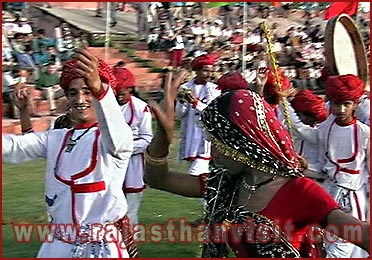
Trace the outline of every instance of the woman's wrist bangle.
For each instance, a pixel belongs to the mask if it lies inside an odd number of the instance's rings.
[[[22,130],[22,134],[30,133],[34,132],[32,127],[28,128],[24,130]]]
[[[149,154],[148,149],[145,149],[144,155],[145,163],[154,166],[162,166],[167,164],[168,160],[168,154],[162,157],[155,157]]]

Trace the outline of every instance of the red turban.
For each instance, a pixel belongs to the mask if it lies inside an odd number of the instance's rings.
[[[219,88],[221,91],[225,91],[239,89],[247,89],[248,85],[248,83],[247,82],[239,72],[236,72],[232,73],[227,73],[222,76],[218,79],[217,84]]]
[[[197,70],[201,69],[204,65],[212,65],[212,67],[215,63],[215,59],[213,55],[205,54],[206,55],[202,55],[194,59],[191,63],[191,67],[193,70]]]
[[[75,79],[80,78],[84,78],[76,71],[77,65],[77,60],[73,59],[64,64],[60,80],[60,85],[63,90],[64,88],[64,91],[68,90],[70,82]],[[99,62],[98,70],[101,81],[108,84],[113,90],[115,90],[117,83],[116,77],[114,75],[109,65],[102,60],[103,59],[98,58],[98,64]]]
[[[308,90],[301,90],[296,94],[291,102],[291,104],[294,109],[297,113],[304,113],[309,114],[315,117],[317,122],[321,122],[327,119],[327,111],[326,109],[324,100],[319,96],[315,95],[312,91]]]
[[[116,77],[118,82],[117,85],[116,92],[121,89],[130,88],[135,86],[135,78],[132,72],[125,68],[114,68],[113,70],[114,74]]]
[[[334,102],[338,103],[343,102],[349,100],[358,101],[364,92],[364,82],[360,78],[356,76],[351,74],[346,74],[348,75],[330,76],[327,80],[325,86],[326,91],[326,95]]]
[[[264,93],[265,99],[268,103],[272,105],[274,104],[278,104],[280,100],[280,98],[277,87],[275,82],[275,78],[273,74],[273,69],[269,68],[268,78],[266,83],[264,87]],[[284,76],[282,70],[278,69],[278,72],[279,78],[281,82],[282,87],[282,91],[283,91],[289,88],[291,83],[290,83],[289,79]]]

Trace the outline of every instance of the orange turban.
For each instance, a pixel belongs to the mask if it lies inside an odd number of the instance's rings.
[[[77,60],[73,59],[64,64],[60,80],[60,84],[61,88],[65,91],[67,91],[69,87],[70,82],[75,79],[80,78],[84,78],[76,71],[77,65]],[[98,68],[99,75],[102,82],[106,83],[114,90],[115,90],[117,83],[116,77],[114,75],[109,65],[102,60],[103,59],[98,58],[99,67]]]
[[[191,63],[191,67],[193,70],[197,70],[201,69],[204,65],[212,65],[212,67],[215,63],[215,59],[214,56],[209,54],[205,54],[195,58]]]
[[[349,100],[358,101],[364,92],[364,82],[360,78],[356,76],[351,74],[346,75],[332,76],[328,77],[325,86],[326,94],[333,102],[340,103]]]
[[[269,68],[268,78],[266,83],[264,87],[264,95],[265,99],[268,103],[272,105],[274,104],[278,104],[280,100],[280,97],[275,82],[275,78],[273,74],[273,69]],[[282,91],[283,91],[289,88],[291,84],[288,78],[286,78],[283,74],[282,70],[278,69],[279,78],[281,82],[282,87]]]
[[[219,88],[221,91],[225,91],[239,89],[247,89],[248,85],[248,83],[247,82],[239,72],[236,72],[232,73],[227,73],[222,76],[218,79],[217,84]]]
[[[135,86],[135,78],[132,72],[125,68],[119,68],[119,67],[113,69],[114,74],[116,77],[118,82],[116,90],[116,92],[121,89],[130,88]]]
[[[324,100],[320,97],[314,94],[312,91],[308,90],[301,90],[296,94],[291,102],[291,104],[294,109],[297,113],[304,113],[309,114],[315,117],[317,122],[321,122],[327,119],[327,111],[326,109]]]

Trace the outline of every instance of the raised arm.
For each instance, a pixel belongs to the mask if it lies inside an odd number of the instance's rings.
[[[33,132],[33,128],[30,116],[30,112],[28,108],[28,101],[30,97],[25,88],[20,88],[22,89],[15,89],[14,92],[14,103],[17,108],[18,108],[20,112],[20,116],[21,130],[23,134]]]
[[[4,134],[2,136],[2,161],[8,163],[20,163],[34,159],[39,158],[46,158],[46,152],[47,138],[48,132],[44,132],[42,133],[29,133],[24,135]]]
[[[145,181],[150,187],[170,192],[181,195],[193,197],[201,197],[202,195],[198,177],[187,174],[172,172],[169,171],[168,164],[168,159],[169,147],[172,141],[174,129],[174,118],[175,114],[174,109],[174,103],[178,89],[186,74],[186,71],[181,71],[172,81],[172,72],[169,72],[166,78],[165,90],[165,96],[160,104],[153,102],[149,103],[150,108],[154,114],[157,121],[157,127],[155,135],[145,153],[146,168]]]
[[[125,121],[112,89],[106,84],[102,83],[99,74],[99,60],[85,49],[76,49],[74,56],[78,61],[78,66],[77,70],[85,79],[87,85],[96,99],[94,101],[94,105],[101,133],[101,143],[103,148],[107,150],[107,152],[113,156],[121,159],[130,157],[133,149],[133,135],[131,129]]]

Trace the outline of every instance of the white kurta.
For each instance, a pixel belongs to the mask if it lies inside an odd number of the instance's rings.
[[[152,117],[149,109],[146,103],[137,97],[131,96],[130,100],[125,104],[121,108],[122,113],[127,123],[131,127],[133,134],[133,153],[130,159],[126,175],[124,188],[126,193],[131,193],[140,192],[146,187],[143,180],[144,172],[144,161],[143,154],[146,148],[151,141],[153,136],[152,127]]]
[[[310,126],[303,123],[300,119],[295,111],[292,106],[288,102],[288,110],[292,127],[292,133],[291,131],[293,141],[293,145],[297,154],[305,158],[308,164],[308,169],[312,171],[320,172],[320,168],[318,160],[319,156],[319,150],[318,146],[319,146],[317,139],[317,131],[318,125],[314,126]],[[280,105],[277,110],[278,114],[278,118],[282,123],[283,126],[286,127],[286,124],[283,112],[282,106]],[[303,138],[302,132],[310,132],[313,138]]]
[[[21,135],[3,135],[2,158],[4,162],[19,163],[38,158],[46,158],[47,164],[45,179],[45,195],[48,211],[51,218],[51,224],[65,224],[89,230],[92,225],[100,225],[111,224],[123,218],[127,212],[127,204],[122,189],[122,185],[127,167],[133,148],[132,130],[125,122],[115,98],[113,91],[109,88],[106,94],[99,100],[93,100],[98,120],[99,127],[95,126],[88,130],[75,145],[71,152],[66,152],[66,142],[73,129],[61,129],[44,132]],[[75,243],[77,233],[62,230],[49,235],[54,237],[58,234],[63,237],[70,235],[73,243],[66,243],[57,238],[50,242],[43,243],[37,257],[51,258],[56,257],[62,258],[81,257],[128,257],[127,250],[116,242],[105,242],[98,248],[91,243],[85,244]],[[73,133],[74,140],[87,129],[76,129]],[[121,242],[121,234],[112,233]],[[95,235],[92,240],[102,239]]]
[[[144,175],[144,160],[143,153],[151,141],[153,136],[152,129],[152,117],[149,109],[146,103],[138,98],[133,96],[131,96],[127,103],[121,106],[121,110],[127,123],[131,128],[133,133],[133,153],[130,159],[128,166],[125,180],[123,185],[123,189],[128,203],[128,215],[131,225],[138,224],[138,213],[145,186],[143,179]]]
[[[313,144],[319,142],[318,162],[312,165],[317,172],[321,171],[326,174],[327,178],[323,186],[335,199],[339,204],[343,211],[363,221],[369,220],[369,196],[370,154],[370,131],[369,126],[359,121],[347,126],[340,126],[335,123],[335,117],[330,115],[327,120],[320,124],[318,129],[301,126],[295,122],[296,127],[295,132],[303,136],[305,140]],[[350,243],[342,242],[340,239],[333,243],[326,243],[327,258],[336,258],[365,257],[367,253],[358,247]]]
[[[195,107],[193,104],[177,102],[176,107],[176,115],[181,121],[181,135],[180,155],[180,159],[184,159],[196,157],[197,155],[204,154],[210,152],[210,142],[206,141],[205,136],[201,127],[199,120],[202,110],[214,99],[221,93],[216,84],[208,82],[204,85],[196,85],[194,79],[185,84],[185,86],[191,89],[194,97],[199,99]]]
[[[355,217],[365,221],[369,208],[367,201],[367,185],[370,173],[370,161],[369,157],[370,151],[369,145],[370,141],[370,127],[356,120],[356,123],[346,126],[340,126],[335,123],[335,117],[331,114],[323,123],[319,124],[318,129],[311,129],[308,127],[297,127],[296,130],[303,138],[311,143],[319,142],[319,156],[316,171],[325,173],[328,177],[323,186],[336,198],[337,187],[343,187],[348,193],[346,200],[342,201],[347,210]]]

